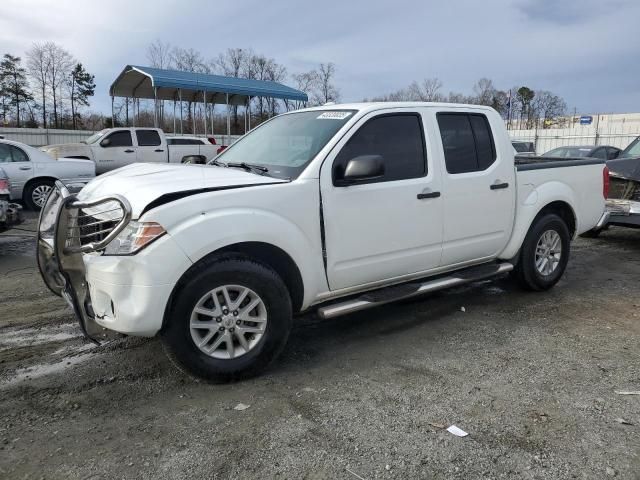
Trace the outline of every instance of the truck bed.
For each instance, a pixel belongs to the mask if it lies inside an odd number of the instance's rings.
[[[520,156],[516,155],[514,162],[517,170],[521,171],[552,168],[562,168],[566,167],[605,164],[605,159],[587,158],[576,157],[574,158],[554,158],[535,156]]]

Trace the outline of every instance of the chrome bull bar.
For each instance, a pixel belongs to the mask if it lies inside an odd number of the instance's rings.
[[[129,202],[119,194],[86,202],[79,201],[61,182],[57,181],[40,214],[37,237],[37,263],[44,282],[53,293],[64,298],[73,310],[79,322],[84,335],[95,343],[100,343],[97,336],[105,330],[95,322],[95,317],[91,304],[83,258],[83,254],[102,250],[121,233],[131,219],[131,208]],[[80,232],[81,227],[78,222],[80,212],[105,204],[117,204],[122,211],[122,217],[110,223],[109,231],[99,231],[101,238],[95,241],[82,241],[93,237],[91,233],[81,237]]]

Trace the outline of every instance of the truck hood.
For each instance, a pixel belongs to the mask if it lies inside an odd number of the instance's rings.
[[[611,176],[634,181],[640,182],[640,157],[633,157],[629,158],[621,158],[607,161],[606,163]]]
[[[53,157],[55,160],[61,157],[74,156],[83,156],[88,158],[92,158],[92,153],[89,145],[80,143],[68,143],[66,144],[57,144],[45,146],[40,149],[42,151]]]
[[[138,218],[145,210],[190,195],[208,191],[223,190],[278,183],[285,183],[289,181],[255,174],[240,169],[201,165],[139,164],[130,165],[104,174],[90,181],[79,193],[78,198],[83,201],[92,200],[116,194],[124,196],[131,205],[133,218]]]

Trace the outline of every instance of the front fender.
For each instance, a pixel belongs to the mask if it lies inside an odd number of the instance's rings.
[[[271,211],[252,208],[226,208],[201,213],[167,228],[168,232],[193,263],[197,262],[209,254],[231,245],[247,242],[261,242],[277,247],[287,253],[296,264],[300,272],[304,287],[303,309],[309,305],[318,292],[327,290],[319,231],[317,237],[317,241],[308,234],[294,222]],[[154,220],[155,216],[152,211],[145,215],[145,220]],[[158,220],[162,225],[162,220]]]
[[[563,202],[569,205],[572,210],[577,228],[578,226],[578,219],[575,212],[576,198],[575,192],[565,183],[557,181],[550,181],[536,187],[530,184],[524,184],[520,187],[514,227],[512,236],[507,245],[499,257],[503,259],[510,259],[516,256],[536,216],[548,205],[554,202]]]

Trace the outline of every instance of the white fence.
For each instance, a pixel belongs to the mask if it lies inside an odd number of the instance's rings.
[[[65,143],[76,143],[85,140],[95,131],[30,128],[14,128],[0,127],[0,135],[6,139],[20,142],[31,146],[38,147],[46,145]],[[223,145],[232,143],[241,136],[234,135],[228,136],[215,134],[216,143]],[[195,135],[199,137],[204,135]]]
[[[609,145],[623,149],[636,138],[640,135],[640,126],[631,124],[632,125],[611,125],[606,127],[588,126],[575,126],[571,128],[553,129],[510,130],[509,133],[512,139],[532,142],[535,146],[536,154],[541,155],[556,147],[578,145]]]

